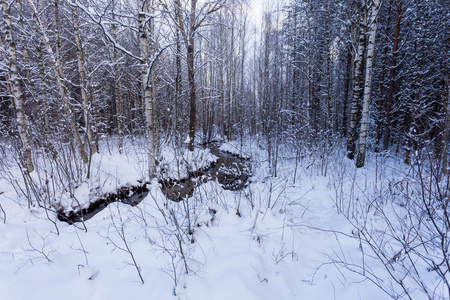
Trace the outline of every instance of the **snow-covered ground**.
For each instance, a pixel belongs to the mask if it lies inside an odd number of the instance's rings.
[[[209,299],[321,299],[391,299],[388,295],[365,277],[342,266],[339,262],[346,261],[352,266],[360,266],[363,259],[372,272],[389,282],[383,266],[369,256],[362,256],[362,247],[355,235],[354,228],[342,214],[338,214],[337,206],[351,198],[350,193],[358,193],[375,187],[378,170],[374,164],[358,170],[342,156],[327,164],[328,176],[322,176],[323,163],[302,160],[296,168],[295,159],[286,152],[284,158],[279,160],[277,177],[270,176],[265,152],[248,140],[244,148],[235,152],[252,158],[253,174],[250,185],[242,191],[226,191],[216,182],[208,182],[198,187],[190,199],[178,203],[167,200],[159,189],[157,182],[151,182],[149,195],[135,208],[118,202],[110,205],[84,224],[71,225],[58,221],[54,213],[35,206],[28,209],[28,202],[11,184],[11,177],[0,177],[0,299],[16,299]],[[108,154],[104,151],[94,157],[91,179],[74,188],[76,200],[86,204],[95,195],[111,191],[120,186],[135,184],[145,179],[145,153],[130,149],[122,154]],[[194,158],[183,152],[179,159],[165,148],[165,159],[160,162],[166,172],[182,177],[170,162],[181,162],[184,170],[203,165],[193,163],[199,161],[210,162],[215,159],[207,152],[198,152]],[[68,207],[75,205],[61,192],[60,203]],[[238,142],[222,146],[223,150],[237,149]],[[17,174],[17,180],[21,181],[18,171],[8,170],[9,174]],[[420,293],[413,293],[416,299],[426,298]],[[189,227],[194,234],[187,234]],[[376,221],[376,213],[370,216]]]

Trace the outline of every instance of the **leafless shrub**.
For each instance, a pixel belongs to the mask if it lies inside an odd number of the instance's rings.
[[[35,241],[34,242],[27,229],[26,234],[29,247],[21,249],[27,252],[37,253],[37,256],[30,256],[26,259],[32,262],[33,264],[33,260],[38,259],[45,259],[48,263],[52,263],[53,262],[50,258],[51,255],[56,252],[49,244],[48,237],[49,233],[46,235],[41,234],[34,230],[35,235],[38,237],[38,241]]]
[[[119,205],[115,206],[117,213],[111,212],[111,224],[107,231],[106,235],[102,236],[107,239],[116,248],[126,253],[130,256],[132,263],[127,263],[135,268],[141,282],[144,284],[144,280],[142,276],[142,272],[132,248],[132,243],[127,238],[128,233],[126,229],[127,225],[132,219],[129,218],[125,219],[122,216]],[[118,242],[112,237],[112,233],[116,234],[119,238],[120,242]],[[111,208],[112,205],[108,206]]]
[[[374,283],[394,299],[413,299],[418,292],[422,293],[429,299],[448,299],[450,295],[450,220],[448,211],[450,182],[448,176],[439,172],[438,164],[432,155],[425,157],[418,154],[415,163],[408,172],[397,170],[393,177],[385,178],[377,183],[377,189],[365,189],[356,194],[360,196],[355,215],[347,210],[338,209],[354,227],[353,238],[358,240],[362,258],[357,262],[351,260],[342,253],[337,254],[333,261],[337,265],[363,275]],[[384,273],[373,271],[373,260],[383,267]],[[382,279],[387,277],[391,279],[388,282]]]

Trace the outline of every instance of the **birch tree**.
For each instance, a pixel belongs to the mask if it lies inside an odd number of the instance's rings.
[[[370,26],[369,31],[370,32],[369,37],[366,62],[365,75],[365,82],[364,91],[363,106],[361,120],[361,124],[359,136],[359,140],[356,164],[356,167],[363,167],[365,162],[367,135],[368,128],[369,110],[372,81],[373,75],[372,77],[374,54],[376,33],[377,29],[377,17],[379,9],[380,4],[379,0],[373,0],[371,7],[371,19],[369,25]]]
[[[154,100],[152,88],[152,71],[157,59],[172,43],[169,43],[163,46],[159,46],[154,38],[153,27],[153,23],[156,16],[154,12],[155,6],[154,1],[146,0],[138,0],[137,17],[138,23],[136,28],[139,34],[139,55],[134,54],[131,50],[126,48],[117,42],[113,35],[110,34],[101,16],[97,17],[77,1],[71,4],[81,9],[94,23],[100,27],[104,35],[114,48],[131,58],[139,62],[140,66],[140,74],[142,90],[142,94],[144,99],[146,126],[146,131],[148,146],[148,169],[150,179],[154,176],[156,171],[155,146],[155,125]]]
[[[28,123],[25,114],[25,109],[23,95],[18,68],[16,45],[12,32],[11,11],[11,3],[9,3],[5,0],[1,0],[0,2],[3,12],[4,17],[5,45],[8,53],[10,74],[9,79],[12,95],[14,99],[13,102],[15,107],[17,118],[17,124],[19,135],[21,140],[25,158],[25,164],[27,172],[31,173],[34,169],[34,164],[33,166],[31,147],[27,132]]]
[[[90,105],[87,93],[86,78],[84,69],[84,65],[83,50],[79,31],[79,23],[77,11],[75,6],[72,6],[72,10],[74,30],[75,39],[76,43],[77,55],[77,62],[78,70],[80,78],[80,84],[82,101],[83,107],[83,112],[88,144],[91,154],[96,152],[94,144],[94,139],[91,125],[90,116]],[[74,2],[76,0],[71,0]]]
[[[70,101],[64,81],[64,76],[62,66],[60,50],[58,24],[58,7],[59,1],[55,0],[55,20],[56,52],[56,56],[51,45],[45,29],[40,19],[39,14],[32,0],[27,0],[33,12],[33,18],[36,29],[40,34],[47,52],[49,56],[51,67],[53,70],[57,85],[64,104],[64,110],[69,121],[70,126],[82,159],[84,163],[88,163],[88,158],[84,149],[84,148],[73,113]]]
[[[154,102],[151,85],[151,66],[149,66],[149,45],[148,41],[151,36],[151,19],[153,17],[150,13],[150,1],[143,0],[139,0],[139,42],[141,55],[141,76],[143,88],[145,109],[146,125],[146,129],[148,145],[149,177],[152,177],[156,170],[155,155],[154,130]]]
[[[348,158],[353,159],[356,150],[357,130],[359,110],[360,101],[362,96],[364,82],[363,81],[363,68],[364,56],[366,48],[366,39],[367,17],[367,7],[366,0],[360,0],[359,6],[360,15],[358,45],[354,65],[353,71],[352,94],[352,99],[349,118],[349,124],[347,134],[347,154]]]

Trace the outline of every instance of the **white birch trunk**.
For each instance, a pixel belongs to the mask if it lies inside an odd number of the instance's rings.
[[[86,129],[87,136],[90,152],[92,154],[96,153],[96,148],[94,145],[94,140],[90,120],[90,106],[88,96],[86,90],[86,85],[84,68],[84,64],[82,46],[80,37],[79,32],[79,23],[76,8],[72,5],[72,10],[74,25],[74,31],[77,49],[77,62],[80,79],[80,84],[81,92],[83,107],[83,112]],[[71,0],[74,2],[76,0]]]
[[[139,39],[142,58],[141,75],[143,87],[145,108],[146,124],[146,130],[148,142],[148,164],[149,178],[153,177],[156,171],[155,151],[154,136],[153,102],[152,93],[150,82],[151,84],[149,68],[150,68],[149,61],[149,50],[147,34],[149,34],[146,23],[146,15],[148,12],[148,3],[144,0],[139,0]]]
[[[379,0],[373,0],[371,12],[370,33],[368,45],[366,64],[365,78],[364,95],[363,106],[361,120],[361,124],[359,136],[359,141],[357,154],[356,167],[362,167],[364,166],[366,150],[367,135],[369,112],[370,99],[372,78],[374,51],[377,26],[377,16],[379,8]]]
[[[81,100],[83,101],[83,111],[84,121],[86,128],[86,132],[89,145],[89,149],[91,154],[95,154],[94,137],[92,131],[91,123],[90,118],[90,108],[89,99],[86,90],[86,77],[84,71],[83,49],[81,43],[80,32],[76,7],[72,6],[73,23],[73,27],[75,35],[75,40],[77,47],[77,54],[78,72],[80,76]],[[71,1],[75,3],[75,0]]]
[[[353,159],[355,154],[357,134],[357,125],[358,121],[359,107],[363,89],[363,64],[365,51],[367,22],[367,5],[366,0],[361,0],[360,7],[361,16],[360,17],[360,25],[358,42],[358,46],[355,63],[353,71],[352,98],[347,136],[347,158]]]
[[[17,65],[17,56],[15,43],[12,34],[12,26],[10,14],[10,5],[4,0],[0,0],[4,13],[4,20],[6,24],[5,33],[5,42],[9,57],[9,67],[11,73],[9,79],[13,94],[17,118],[18,131],[21,139],[25,158],[25,162],[26,168],[29,173],[33,172],[34,166],[32,161],[31,148],[27,133],[27,121],[24,110],[23,94],[21,89],[19,73]]]
[[[64,109],[69,119],[71,129],[76,141],[78,149],[84,163],[88,163],[88,159],[76,125],[74,117],[71,108],[70,103],[64,83],[63,76],[62,67],[60,59],[58,41],[57,42],[57,48],[56,46],[57,53],[56,57],[48,38],[45,32],[45,30],[39,18],[39,14],[32,0],[27,0],[33,12],[33,16],[36,29],[40,34],[43,40],[46,50],[49,55],[49,59],[56,78],[56,82],[61,96],[62,96],[64,104]],[[59,39],[59,35],[57,29],[55,29],[57,40]],[[57,20],[54,21],[57,23]]]

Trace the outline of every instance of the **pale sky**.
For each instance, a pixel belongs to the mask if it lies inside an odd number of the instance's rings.
[[[256,24],[260,23],[261,19],[262,12],[263,10],[263,6],[264,2],[268,2],[268,0],[250,0],[250,5],[251,9],[250,18],[252,22]]]
[[[249,0],[249,3],[251,8],[250,19],[252,23],[257,24],[261,24],[263,10],[275,10],[277,5],[281,8],[283,7],[283,3],[284,3],[288,2],[284,0]]]

